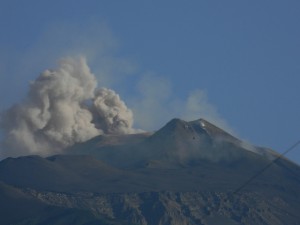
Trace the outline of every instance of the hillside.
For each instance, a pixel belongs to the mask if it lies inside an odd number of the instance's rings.
[[[157,132],[127,135],[102,135],[83,143],[79,143],[65,150],[64,154],[45,158],[38,156],[28,156],[16,158],[8,158],[0,162],[1,197],[0,207],[7,210],[1,217],[1,224],[71,224],[62,221],[74,221],[72,224],[141,224],[145,225],[166,224],[195,224],[199,225],[238,224],[300,224],[298,212],[300,208],[300,167],[284,158],[271,162],[277,154],[268,149],[253,146],[249,149],[238,139],[203,119],[189,122],[178,119],[173,119]],[[239,189],[249,178],[258,173],[269,163],[273,163],[269,168],[240,190]],[[19,216],[14,216],[14,206],[19,206],[18,212],[24,212]]]

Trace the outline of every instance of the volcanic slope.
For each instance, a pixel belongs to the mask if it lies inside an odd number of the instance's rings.
[[[16,158],[8,158],[0,162],[0,180],[5,187],[9,187],[22,195],[15,196],[25,196],[36,204],[53,207],[57,210],[78,210],[90,221],[103,221],[98,224],[141,224],[145,225],[156,224],[204,224],[300,224],[300,218],[298,214],[300,207],[300,167],[284,158],[276,159],[277,154],[269,149],[246,145],[238,139],[212,124],[202,119],[189,122],[178,119],[173,119],[157,132],[127,135],[104,135],[96,137],[84,143],[79,143],[65,150],[64,155],[57,155],[44,158],[37,156],[28,156]],[[20,217],[19,224],[44,224],[56,215],[55,213],[43,214],[43,218],[37,216],[39,212],[33,215],[28,213],[28,218]],[[250,177],[259,172],[268,165],[272,165],[247,185],[243,187]],[[14,221],[7,213],[4,221]],[[71,218],[73,211],[67,211],[66,218]],[[17,197],[15,202],[22,201],[23,197]],[[64,211],[59,220],[64,220]],[[5,203],[1,202],[1,207],[5,207]],[[80,217],[76,217],[75,221],[80,221]]]

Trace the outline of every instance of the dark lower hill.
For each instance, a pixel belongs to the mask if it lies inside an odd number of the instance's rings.
[[[44,201],[41,201],[38,196],[34,196],[25,192],[21,189],[16,188],[0,182],[0,224],[6,225],[10,224],[19,225],[33,225],[37,224],[42,225],[63,225],[68,224],[79,225],[83,224],[98,225],[102,225],[123,224],[114,222],[112,220],[106,219],[100,216],[96,216],[91,212],[87,208],[83,209],[72,207],[67,207],[62,204],[50,204]]]
[[[56,155],[45,158],[38,156],[28,156],[16,158],[8,158],[0,162],[0,224],[38,225],[79,224],[168,225],[230,225],[239,224],[278,225],[283,224],[300,225],[300,170],[299,166],[283,158],[279,158],[271,151],[253,146],[249,149],[245,149],[241,141],[204,120],[189,122],[175,119],[153,134],[144,134],[120,136],[110,135],[96,137],[89,141],[66,149],[65,155]],[[257,175],[251,182],[247,182],[253,175]]]
[[[173,192],[166,191],[158,192],[124,193],[115,193],[105,194],[89,193],[85,192],[81,193],[46,192],[29,189],[18,190],[27,200],[19,199],[11,202],[11,197],[5,199],[15,206],[2,211],[0,220],[1,224],[44,225],[82,224],[99,225],[110,225],[114,224],[123,225],[223,225],[258,224],[282,225],[280,224],[298,225],[300,220],[299,213],[299,198],[291,198],[271,193],[265,195],[255,192],[244,192],[233,195],[232,193],[213,191]],[[4,195],[1,193],[1,201]],[[4,204],[5,203],[1,202],[2,208]]]
[[[111,193],[117,193],[163,191],[173,191],[177,192],[194,191],[216,191],[233,192],[238,188],[252,176],[270,163],[262,158],[256,158],[242,159],[232,162],[212,162],[200,159],[196,159],[183,164],[180,162],[172,160],[151,160],[143,162],[139,165],[133,168],[116,168],[90,156],[78,155],[57,155],[52,157],[44,158],[37,156],[30,156],[15,158],[9,158],[0,162],[0,181],[16,187],[27,188],[43,191],[65,192],[69,193],[82,192]],[[280,160],[243,189],[246,190],[269,193],[269,190],[265,187],[270,187],[274,191],[282,193],[288,192],[297,192],[300,187],[300,177],[299,169],[291,167],[285,160]]]
[[[271,168],[237,193],[233,193],[242,184],[266,162],[263,160],[254,165],[246,161],[232,164],[216,163],[200,160],[183,165],[176,162],[150,161],[136,169],[117,169],[89,156],[58,155],[47,158],[32,156],[5,160],[0,163],[0,180],[6,183],[1,183],[0,206],[1,211],[0,224],[22,224],[26,225],[43,224],[140,224],[144,225],[165,224],[195,224],[199,225],[238,224],[299,224],[300,218],[298,214],[300,207],[300,191],[299,173],[295,170],[290,170],[275,164]]]

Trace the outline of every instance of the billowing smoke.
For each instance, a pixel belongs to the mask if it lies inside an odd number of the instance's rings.
[[[106,88],[101,88],[96,91],[92,106],[91,105],[91,110],[93,114],[93,121],[97,129],[101,129],[105,133],[131,133],[135,131],[131,128],[133,124],[133,116],[132,111],[128,109],[126,105],[114,91]]]
[[[32,154],[46,155],[56,153],[60,151],[64,148],[77,142],[83,142],[97,135],[105,133],[113,133],[122,134],[135,132],[132,127],[133,121],[133,117],[131,111],[114,91],[106,88],[97,89],[97,82],[95,77],[91,72],[86,62],[85,58],[81,57],[76,59],[72,58],[63,59],[57,69],[44,71],[36,80],[31,83],[29,93],[22,102],[13,106],[1,115],[1,127],[4,132],[4,140],[2,143],[2,156],[12,156]]]

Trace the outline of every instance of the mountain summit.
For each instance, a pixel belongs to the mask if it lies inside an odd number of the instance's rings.
[[[187,122],[183,120],[175,118],[170,121],[160,129],[153,133],[146,133],[127,135],[104,135],[94,138],[87,142],[78,144],[73,146],[66,151],[67,154],[85,154],[92,155],[97,158],[118,167],[127,166],[133,166],[150,161],[164,161],[163,165],[170,163],[170,161],[182,164],[197,160],[207,160],[213,162],[234,162],[243,159],[258,158],[259,160],[266,159],[273,159],[277,157],[276,153],[266,148],[256,147],[242,141],[207,121],[203,119]]]
[[[86,142],[77,144],[65,150],[62,154],[44,158],[39,156],[28,156],[16,158],[8,158],[0,162],[0,208],[5,214],[1,214],[0,223],[5,224],[39,225],[54,224],[104,224],[171,225],[184,224],[188,225],[249,224],[299,224],[300,219],[298,212],[300,205],[300,167],[284,158],[280,158],[271,150],[247,144],[223,130],[203,119],[188,122],[178,119],[173,119],[156,132],[125,135],[100,135]]]

